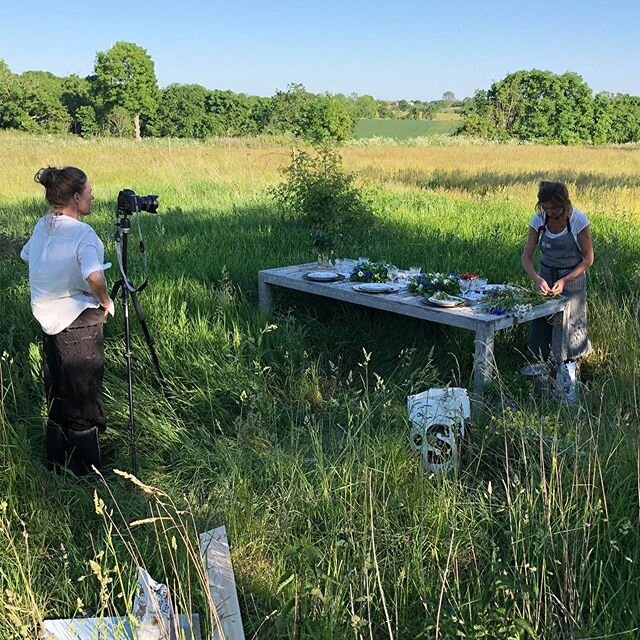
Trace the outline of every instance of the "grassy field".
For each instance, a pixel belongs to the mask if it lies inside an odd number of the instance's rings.
[[[479,271],[494,281],[526,282],[518,262],[540,177],[566,179],[576,206],[591,217],[596,257],[590,280],[590,329],[596,352],[583,364],[579,406],[566,408],[538,396],[517,373],[526,339],[524,327],[497,336],[496,356],[501,375],[490,392],[485,418],[474,423],[464,465],[455,477],[429,478],[409,448],[405,403],[407,394],[445,384],[471,384],[471,334],[286,293],[276,296],[276,313],[268,318],[257,309],[257,270],[312,260],[314,253],[307,233],[275,209],[269,193],[291,151],[259,140],[198,143],[167,141],[88,141],[0,133],[0,289],[2,293],[0,451],[0,638],[31,638],[42,618],[126,612],[130,607],[137,562],[173,588],[179,609],[200,611],[209,630],[214,622],[197,556],[197,532],[226,524],[247,638],[636,638],[640,632],[640,435],[640,291],[640,149],[636,147],[580,148],[487,145],[481,146],[346,148],[342,158],[376,208],[376,232],[351,238],[351,254],[434,270]],[[43,410],[38,329],[29,311],[27,273],[17,253],[45,206],[32,174],[46,164],[77,164],[89,173],[97,198],[91,219],[113,261],[114,202],[121,188],[160,195],[160,215],[143,214],[140,220],[149,257],[150,285],[141,295],[167,383],[159,390],[145,344],[134,321],[134,388],[141,483],[125,479],[95,490],[72,478],[48,475],[42,460]],[[130,469],[122,317],[120,313],[106,327],[108,429],[104,438],[104,457],[119,469]]]
[[[429,137],[435,135],[451,135],[462,125],[459,118],[454,119],[415,120],[397,119],[361,119],[357,121],[354,133],[354,138],[359,139],[382,137],[400,140],[419,137]]]

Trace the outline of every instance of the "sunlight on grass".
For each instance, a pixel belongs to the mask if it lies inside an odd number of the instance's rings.
[[[449,383],[468,387],[472,377],[471,334],[285,292],[276,294],[276,313],[269,318],[257,309],[257,270],[314,259],[309,232],[277,210],[269,193],[289,159],[290,147],[260,139],[204,142],[97,140],[30,136],[0,132],[0,286],[3,292],[0,427],[0,585],[0,637],[30,638],[43,618],[127,612],[135,580],[134,563],[143,562],[155,578],[174,587],[182,611],[197,611],[214,625],[193,543],[197,532],[226,524],[247,638],[538,638],[637,637],[640,605],[640,398],[640,317],[639,148],[452,144],[441,147],[386,146],[342,149],[346,169],[353,171],[376,212],[375,235],[362,230],[350,238],[353,255],[438,270],[479,271],[494,281],[526,281],[518,260],[541,177],[567,180],[574,203],[592,219],[596,261],[590,273],[590,329],[596,352],[582,364],[579,406],[566,408],[534,395],[532,385],[517,374],[527,333],[523,327],[498,335],[495,352],[501,375],[492,386],[485,418],[473,424],[459,474],[441,478],[427,476],[409,448],[405,401],[408,394]],[[27,275],[17,253],[45,206],[32,175],[46,164],[76,164],[89,172],[97,198],[92,220],[113,263],[114,202],[120,188],[159,195],[160,214],[139,216],[149,257],[150,286],[140,294],[167,382],[160,391],[145,342],[134,319],[133,370],[140,479],[157,492],[149,496],[124,480],[94,492],[71,477],[47,474],[42,459],[43,413],[38,329],[29,312]],[[103,455],[119,469],[130,465],[122,316],[106,325],[106,406],[109,418]],[[135,282],[142,280],[133,242],[131,266]]]

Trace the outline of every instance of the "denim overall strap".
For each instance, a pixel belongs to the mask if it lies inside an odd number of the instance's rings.
[[[582,262],[583,258],[579,245],[571,232],[568,224],[567,233],[551,239],[544,228],[540,234],[539,244],[542,254],[539,272],[551,288],[558,280],[571,272]],[[587,330],[586,301],[586,274],[582,274],[566,284],[562,294],[570,300],[564,312],[568,315],[568,332],[567,340],[568,346],[567,359],[575,359],[591,352],[591,345],[588,339]],[[560,354],[562,338],[555,315],[550,323],[545,319],[534,320],[531,324],[529,343],[529,349],[536,356],[549,357],[550,353]]]

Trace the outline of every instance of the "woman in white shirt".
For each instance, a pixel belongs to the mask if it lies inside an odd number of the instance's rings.
[[[535,283],[538,290],[543,294],[562,295],[570,298],[564,313],[568,315],[568,328],[566,361],[572,361],[592,351],[587,331],[586,295],[586,272],[593,263],[594,256],[590,224],[587,216],[573,207],[566,186],[559,182],[542,181],[539,186],[537,207],[537,213],[530,221],[527,241],[522,256],[522,266]],[[534,357],[547,360],[551,354],[560,355],[561,337],[558,325],[551,324],[542,318],[532,321],[528,347]],[[536,271],[533,260],[538,246],[541,254],[539,271]],[[536,365],[523,368],[523,373],[528,374]]]
[[[46,453],[49,468],[59,470],[65,466],[77,474],[89,473],[92,467],[102,468],[98,435],[106,426],[102,395],[102,384],[104,367],[103,324],[108,314],[113,315],[113,303],[110,299],[103,271],[112,265],[104,263],[104,247],[93,228],[79,219],[91,213],[93,197],[91,185],[84,172],[74,167],[57,168],[48,167],[39,170],[34,179],[43,186],[50,209],[36,224],[31,237],[22,249],[21,258],[28,263],[32,313],[43,330],[43,364],[48,415],[46,438]]]

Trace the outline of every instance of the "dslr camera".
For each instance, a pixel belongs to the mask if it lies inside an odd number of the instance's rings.
[[[118,215],[127,215],[144,211],[151,213],[157,213],[158,207],[158,195],[138,196],[133,190],[125,189],[119,192],[117,200],[117,209]]]

